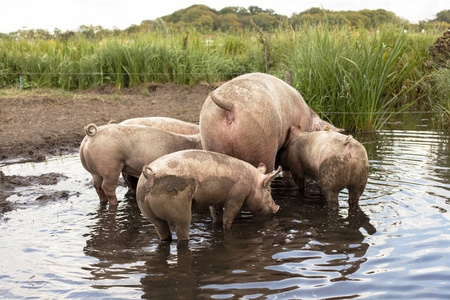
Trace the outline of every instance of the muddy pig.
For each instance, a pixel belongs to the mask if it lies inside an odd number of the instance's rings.
[[[298,91],[285,82],[271,75],[260,73],[251,73],[239,76],[225,83],[211,93],[204,102],[200,115],[200,132],[203,149],[226,154],[246,161],[255,166],[262,162],[266,165],[268,171],[272,171],[275,166],[276,153],[283,145],[290,126],[300,126],[306,131],[317,131],[321,130],[340,131],[335,126],[320,119],[318,115],[308,106]]]
[[[271,196],[270,181],[281,171],[281,167],[277,170],[266,175],[266,167],[262,164],[257,168],[246,162],[223,154],[202,150],[184,150],[164,156],[145,166],[139,179],[137,190],[137,202],[141,211],[154,225],[161,240],[171,241],[172,237],[168,222],[174,222],[176,226],[176,234],[179,242],[189,240],[189,231],[193,207],[223,206],[223,228],[230,228],[234,219],[243,206],[252,213],[266,215],[277,212],[279,208],[274,202]]]
[[[117,199],[115,191],[118,184],[118,179],[122,171],[124,176],[129,175],[137,178],[140,176],[143,166],[164,155],[181,150],[190,149],[201,149],[201,145],[199,135],[184,135],[172,133],[162,130],[145,126],[111,124],[98,127],[93,123],[85,127],[86,135],[81,144],[80,149],[80,157],[83,167],[93,175],[93,184],[99,196],[101,202],[108,202],[112,205],[117,205]]]
[[[349,192],[349,203],[350,207],[357,206],[359,199],[365,188],[367,182],[369,165],[366,151],[363,145],[356,140],[351,135],[347,136],[336,132],[317,131],[319,132],[301,132],[301,130],[295,127],[291,127],[285,144],[278,154],[278,160],[283,168],[291,171],[293,179],[300,189],[304,190],[304,179],[305,175],[319,180],[319,184],[330,208],[337,209],[339,205],[338,201],[338,197],[340,190],[347,188]]]
[[[190,135],[199,134],[199,126],[196,124],[176,119],[172,118],[164,117],[144,117],[142,118],[134,118],[123,121],[118,124],[125,125],[141,125],[148,126],[175,133]]]

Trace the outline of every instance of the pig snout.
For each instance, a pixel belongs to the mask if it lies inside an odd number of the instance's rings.
[[[271,208],[273,214],[277,213],[279,209],[279,205],[273,205]]]
[[[279,205],[276,205],[273,201],[270,203],[261,210],[261,214],[264,215],[269,215],[277,213],[279,209]]]

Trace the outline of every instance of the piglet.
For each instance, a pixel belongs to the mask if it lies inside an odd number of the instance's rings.
[[[121,173],[126,177],[128,175],[138,178],[140,176],[143,166],[164,155],[174,152],[187,149],[201,149],[200,139],[199,135],[184,135],[172,133],[162,130],[146,126],[130,125],[110,124],[98,127],[94,123],[85,127],[86,135],[81,144],[80,149],[80,157],[83,167],[93,175],[93,183],[101,202],[117,205],[117,199],[115,191],[118,184],[118,179]]]
[[[369,166],[367,153],[363,145],[356,140],[350,135],[347,136],[337,132],[328,131],[306,132],[302,132],[300,128],[291,127],[285,144],[278,154],[278,160],[284,170],[290,170],[293,178],[295,182],[300,189],[304,189],[304,179],[305,175],[319,180],[319,184],[330,208],[335,209],[339,208],[338,197],[339,193],[342,189],[347,188],[349,192],[349,206],[357,206],[359,199],[363,192],[367,183]]]
[[[176,234],[179,241],[187,241],[189,237],[189,230],[192,213],[192,207],[223,206],[223,228],[230,228],[234,219],[243,206],[253,213],[266,215],[277,212],[279,208],[272,199],[270,185],[271,180],[281,171],[281,167],[277,170],[265,176],[266,168],[263,163],[257,168],[246,162],[223,154],[202,150],[185,150],[166,155],[143,167],[142,173],[139,179],[137,189],[137,202],[141,211],[154,225],[161,240],[166,241],[172,241],[171,233],[168,222],[174,222],[176,226]]]

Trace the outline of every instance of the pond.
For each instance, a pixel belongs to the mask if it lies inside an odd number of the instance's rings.
[[[340,193],[340,211],[333,213],[327,211],[324,200],[312,182],[305,195],[299,193],[289,178],[277,177],[273,184],[273,196],[281,210],[271,218],[256,220],[245,211],[235,222],[231,230],[225,231],[214,226],[207,212],[194,213],[189,244],[160,243],[153,227],[141,214],[134,200],[124,197],[127,190],[122,184],[117,191],[120,204],[116,207],[101,206],[91,182],[91,176],[82,168],[77,154],[48,159],[44,162],[1,165],[0,170],[7,175],[37,176],[47,173],[61,174],[57,183],[18,187],[8,199],[17,208],[0,216],[0,298],[22,298],[197,299],[266,299],[383,298],[450,299],[450,149],[448,132],[433,129],[429,118],[416,115],[414,124],[392,124],[384,130],[375,133],[354,135],[367,149],[370,166],[369,180],[358,209],[349,211],[346,190]]]

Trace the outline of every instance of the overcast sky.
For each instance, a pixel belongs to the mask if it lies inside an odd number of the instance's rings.
[[[265,9],[273,9],[276,13],[287,16],[301,12],[312,7],[322,7],[326,9],[337,11],[342,10],[377,9],[381,8],[393,12],[397,15],[415,24],[420,20],[433,19],[437,13],[443,10],[450,9],[450,0],[340,0],[248,0],[211,0],[207,1],[173,0],[160,1],[150,0],[0,0],[0,33],[7,33],[23,29],[44,29],[52,32],[56,28],[63,30],[77,30],[80,25],[100,25],[105,28],[110,29],[116,28],[124,29],[133,24],[139,24],[144,20],[152,20],[172,13],[177,10],[188,7],[194,4],[203,4],[218,10],[230,6],[238,6],[247,8],[252,5]]]

